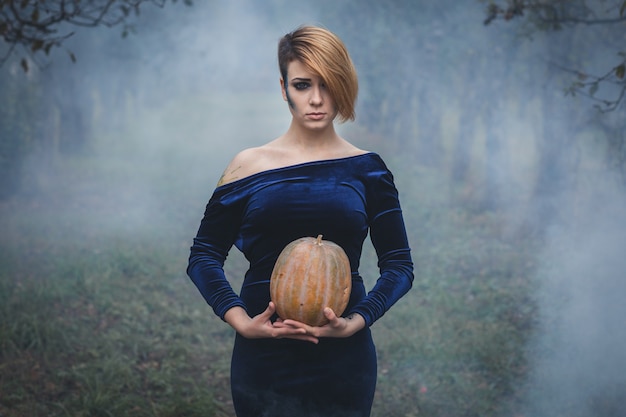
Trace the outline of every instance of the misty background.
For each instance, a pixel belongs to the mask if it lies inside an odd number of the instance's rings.
[[[626,40],[625,25],[568,27],[560,31],[536,31],[525,21],[498,21],[484,27],[485,10],[483,2],[333,1],[211,1],[143,8],[133,22],[134,30],[124,38],[116,28],[70,29],[76,33],[48,57],[33,58],[27,73],[16,58],[0,67],[1,196],[3,281],[19,280],[8,272],[30,265],[63,238],[74,241],[68,248],[89,257],[111,244],[164,248],[176,257],[167,278],[188,291],[200,310],[203,302],[184,275],[189,247],[207,202],[224,167],[240,149],[263,144],[286,131],[291,118],[280,94],[276,54],[277,39],[302,24],[322,24],[343,38],[359,73],[360,86],[356,122],[339,126],[341,134],[356,145],[381,154],[395,175],[416,261],[416,282],[410,299],[400,301],[402,317],[389,314],[372,328],[382,337],[395,319],[420,320],[422,296],[427,299],[430,286],[420,282],[437,250],[442,259],[461,244],[475,262],[467,271],[479,280],[481,271],[498,261],[499,252],[481,258],[483,240],[471,241],[458,219],[472,218],[472,227],[488,229],[490,243],[532,254],[525,278],[532,290],[520,311],[531,317],[523,343],[524,367],[516,377],[513,391],[493,403],[515,402],[515,416],[624,416],[622,401],[626,390],[626,275],[625,105],[600,113],[588,97],[564,94],[576,79],[570,70],[579,69],[599,75],[618,63],[617,53]],[[401,365],[418,375],[428,367],[416,358]],[[365,259],[364,271],[375,280],[376,259]],[[615,92],[603,85],[595,94],[615,99]],[[416,386],[422,396],[436,388],[421,381]],[[403,375],[384,383],[402,385],[414,377]],[[7,392],[2,394],[5,415],[11,415]],[[15,237],[31,236],[13,248]],[[477,415],[469,401],[465,415]],[[511,277],[502,276],[501,286],[507,286]],[[68,50],[77,56],[75,64],[68,56]],[[418,341],[422,329],[413,328]]]

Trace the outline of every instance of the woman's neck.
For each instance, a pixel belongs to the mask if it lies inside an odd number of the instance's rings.
[[[315,129],[305,129],[300,125],[292,123],[283,136],[286,141],[295,146],[305,149],[316,150],[335,146],[343,142],[336,132],[333,124],[328,125],[326,128],[317,130]]]

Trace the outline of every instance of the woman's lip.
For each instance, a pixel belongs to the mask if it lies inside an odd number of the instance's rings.
[[[315,119],[320,119],[324,117],[325,115],[325,113],[309,113],[308,112],[307,117]]]

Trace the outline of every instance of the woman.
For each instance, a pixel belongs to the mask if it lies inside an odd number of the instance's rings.
[[[336,133],[333,121],[353,120],[358,84],[355,70],[344,45],[337,36],[322,27],[302,26],[279,41],[278,55],[282,95],[292,115],[291,125],[283,135],[260,147],[247,149],[236,155],[224,172],[208,204],[192,248],[187,272],[215,313],[236,330],[231,366],[231,388],[237,416],[369,416],[376,384],[376,354],[369,327],[410,289],[413,279],[413,268],[403,220],[392,175],[378,155],[355,147]],[[349,258],[353,280],[351,297],[345,313],[340,317],[327,307],[324,312],[330,323],[318,328],[294,321],[277,319],[269,293],[269,280],[276,259],[286,245],[297,238],[319,235],[342,246]],[[363,242],[369,232],[379,259],[380,275],[373,289],[367,294],[358,271]],[[243,252],[250,264],[238,296],[224,276],[223,265],[232,244]]]

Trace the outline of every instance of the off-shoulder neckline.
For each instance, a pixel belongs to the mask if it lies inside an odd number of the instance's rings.
[[[220,190],[243,183],[256,178],[262,176],[272,173],[280,172],[289,170],[308,166],[328,164],[342,162],[368,156],[378,156],[378,154],[374,152],[369,151],[364,153],[342,157],[318,160],[309,161],[260,171],[242,178],[238,179],[216,187],[216,190]]]

